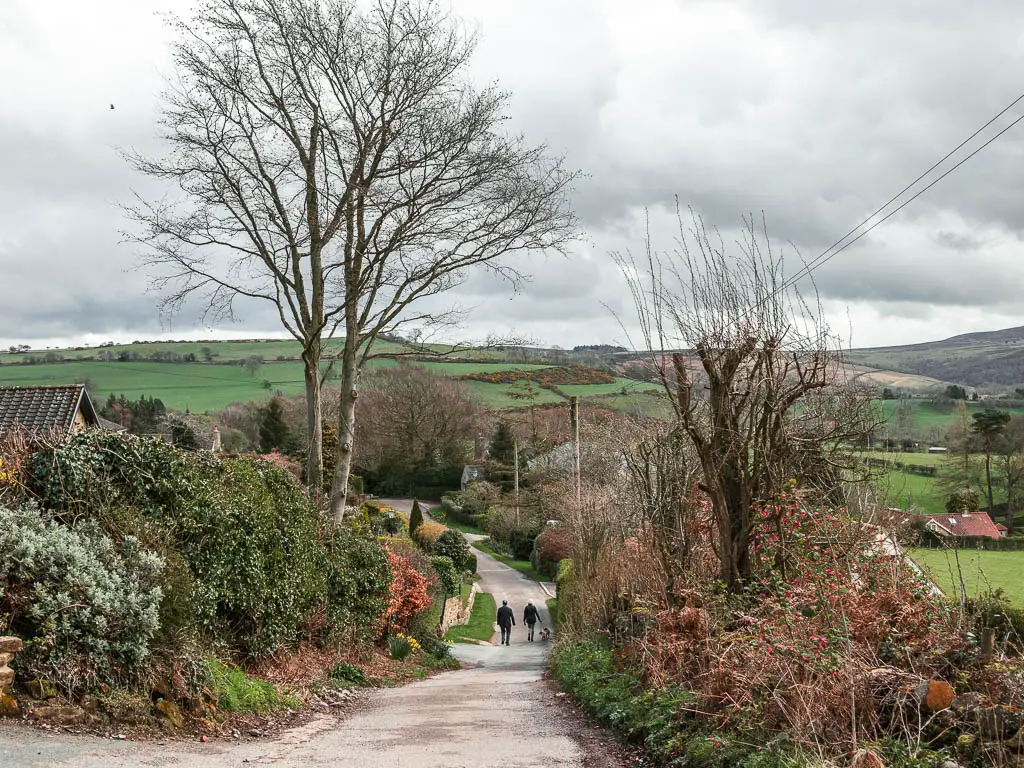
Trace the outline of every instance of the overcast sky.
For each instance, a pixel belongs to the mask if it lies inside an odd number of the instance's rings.
[[[480,30],[481,40],[471,75],[481,82],[497,81],[512,92],[511,128],[548,145],[585,173],[574,202],[587,237],[570,258],[534,258],[528,268],[535,278],[514,298],[507,286],[483,275],[472,277],[451,300],[475,308],[462,336],[515,330],[550,345],[623,342],[623,334],[608,307],[628,316],[627,294],[608,252],[642,248],[647,209],[656,248],[671,249],[674,196],[728,233],[747,213],[764,211],[774,242],[788,242],[810,260],[1023,92],[1024,10],[1018,0],[865,0],[835,4],[812,0],[510,0],[454,0],[452,7]],[[155,151],[162,76],[168,73],[168,32],[158,13],[189,10],[185,0],[1,0],[0,5],[0,68],[4,73],[0,138],[0,343],[48,344],[145,338],[233,337],[277,334],[273,317],[257,307],[243,313],[242,323],[205,329],[188,315],[163,328],[144,273],[131,269],[138,255],[118,234],[127,224],[118,205],[145,186],[116,154],[119,147]],[[1024,325],[1024,129],[1024,122],[816,273],[817,287],[834,326],[857,347],[930,340],[969,331]],[[1024,113],[1024,101],[993,130]]]

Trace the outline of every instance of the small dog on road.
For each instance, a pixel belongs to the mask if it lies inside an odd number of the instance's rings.
[[[540,637],[541,641],[545,642],[549,640],[551,635],[550,628],[545,627],[541,630]]]

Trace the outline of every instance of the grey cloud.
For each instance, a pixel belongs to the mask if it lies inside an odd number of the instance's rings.
[[[642,249],[647,208],[655,247],[669,251],[677,237],[671,213],[676,195],[732,240],[744,215],[765,213],[773,240],[812,259],[1019,93],[1019,3],[1010,0],[829,3],[813,0],[668,0],[632,7],[609,0],[523,0],[515,4],[454,0],[454,9],[481,27],[481,43],[472,71],[481,84],[497,80],[512,93],[509,128],[566,155],[568,164],[585,170],[574,200],[587,236],[572,258],[529,259],[533,279],[514,300],[508,285],[481,271],[435,304],[476,306],[469,327],[537,328],[545,340],[568,345],[622,337],[606,305],[626,312],[628,297],[608,252]],[[0,5],[0,65],[20,74],[7,84],[17,107],[0,118],[0,265],[0,325],[38,338],[117,328],[159,331],[159,320],[143,274],[125,271],[135,259],[117,233],[127,225],[116,203],[127,201],[133,187],[154,193],[116,156],[115,147],[156,148],[156,97],[166,65],[165,35],[152,20],[152,9],[184,10],[187,0],[146,3],[111,0],[87,11],[76,3],[9,0]],[[1024,283],[1022,265],[1024,129],[1021,124],[815,275],[824,300],[836,305],[877,306],[876,317],[905,317],[915,333],[930,332],[920,319],[945,307],[971,308],[974,324],[985,310],[1002,312],[999,323],[1015,316],[1014,301]],[[892,323],[861,312],[856,340],[891,339]],[[242,306],[244,328],[277,331],[278,323],[266,307]],[[192,327],[194,313],[180,317],[175,327]],[[70,19],[60,26],[49,23],[56,12]]]

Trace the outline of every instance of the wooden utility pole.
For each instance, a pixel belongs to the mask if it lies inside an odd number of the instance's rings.
[[[575,492],[577,509],[581,507],[581,476],[580,453],[579,418],[579,399],[577,395],[570,398],[570,418],[573,443],[574,461],[573,469],[574,473]]]
[[[519,505],[519,464],[518,443],[518,439],[514,437],[514,494],[515,512],[516,524],[518,528],[520,522]]]

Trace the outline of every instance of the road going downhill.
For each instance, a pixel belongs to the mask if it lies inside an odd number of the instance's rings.
[[[481,590],[492,594],[498,603],[507,598],[517,615],[510,645],[458,645],[455,650],[465,668],[398,688],[371,691],[366,706],[343,722],[324,715],[271,741],[240,744],[231,742],[151,744],[49,734],[21,726],[0,726],[0,766],[60,766],[116,768],[123,766],[350,766],[354,768],[536,768],[562,767],[581,768],[588,764],[569,720],[560,714],[542,677],[550,644],[527,642],[521,614],[529,598],[541,609],[544,624],[550,627],[545,592],[534,582],[483,553],[477,551]],[[392,501],[397,508],[408,510],[407,502]],[[602,759],[601,765],[617,765],[609,759]]]

